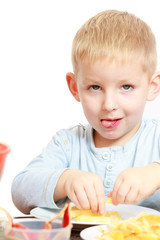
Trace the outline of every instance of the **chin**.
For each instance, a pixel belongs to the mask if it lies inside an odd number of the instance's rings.
[[[120,138],[122,136],[118,136],[114,134],[101,134],[102,137],[107,140],[116,140]]]

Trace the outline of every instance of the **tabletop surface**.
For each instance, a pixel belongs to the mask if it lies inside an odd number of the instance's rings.
[[[71,236],[71,238],[69,239],[74,240],[80,240],[81,239],[80,236],[80,232],[74,231],[72,231]]]

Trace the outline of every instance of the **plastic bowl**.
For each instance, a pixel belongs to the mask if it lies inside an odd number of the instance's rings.
[[[7,154],[10,152],[10,147],[7,145],[3,143],[0,143],[0,177],[1,177],[4,165]]]
[[[37,219],[35,220],[27,220],[19,221],[19,223],[28,228],[26,229],[16,228],[12,228],[6,227],[4,230],[4,239],[7,240],[13,239],[16,240],[61,240],[69,240],[70,238],[72,226],[72,224],[69,224],[67,227],[63,228],[61,226],[62,222],[60,221],[56,221],[52,222],[52,228],[50,229],[45,230],[41,229],[45,223],[45,221]]]

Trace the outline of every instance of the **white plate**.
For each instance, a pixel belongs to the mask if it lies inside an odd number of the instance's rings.
[[[125,204],[120,204],[116,206],[115,206],[112,204],[106,204],[106,211],[117,211],[122,218],[124,220],[125,220],[131,217],[135,217],[142,212],[146,212],[147,214],[151,214],[160,215],[160,212],[157,211],[152,209],[135,205]],[[30,213],[32,216],[46,220],[48,220],[52,218],[57,215],[57,214],[60,210],[51,209],[45,208],[41,208],[37,207],[37,208],[32,209]],[[86,225],[98,225],[98,224],[102,225],[102,223],[98,222],[78,222],[74,220],[76,219],[72,219],[71,222],[71,223],[75,224]],[[103,224],[105,224],[104,222]]]
[[[89,227],[85,229],[80,232],[80,237],[84,240],[97,240],[97,236],[100,236],[101,234],[101,229],[106,230],[108,229],[108,226],[106,225],[101,225],[97,226]]]
[[[127,205],[123,204],[125,205],[119,205],[117,206],[117,210],[122,217],[123,220],[125,220],[131,217],[135,217],[142,212],[146,212],[148,214],[160,215],[160,212],[157,211],[152,209],[138,206],[134,205]],[[80,233],[80,237],[84,240],[95,240],[99,239],[96,237],[101,235],[101,229],[106,230],[108,230],[109,225],[108,227],[107,223],[105,226],[104,224],[102,225],[94,226],[83,229]],[[113,204],[112,207],[114,208]]]

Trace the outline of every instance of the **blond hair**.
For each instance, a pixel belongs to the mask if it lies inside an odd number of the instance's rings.
[[[75,36],[73,40],[72,49],[72,59],[73,71],[76,73],[78,69],[78,62],[83,60],[86,56],[89,60],[94,60],[101,57],[106,57],[111,60],[116,59],[124,61],[135,61],[142,65],[143,71],[147,72],[151,76],[156,69],[157,59],[156,47],[156,43],[154,35],[150,27],[143,21],[134,15],[129,13],[115,10],[108,10],[99,13],[88,20],[78,31]]]

